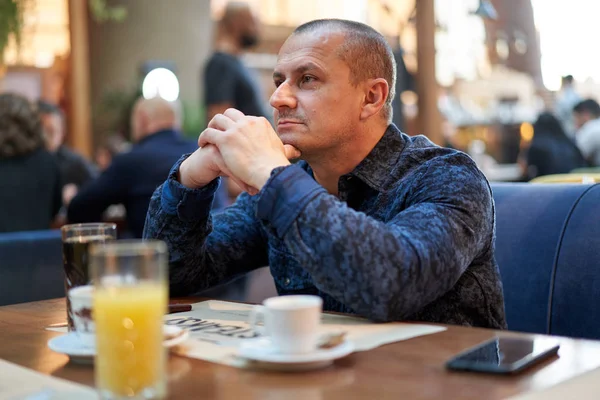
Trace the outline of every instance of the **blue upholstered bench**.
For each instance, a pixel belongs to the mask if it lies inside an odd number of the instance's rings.
[[[62,265],[61,234],[59,230],[38,231],[7,233],[0,234],[0,306],[10,304],[41,300],[60,297],[64,296],[64,278]]]
[[[600,185],[516,184],[497,184],[493,186],[497,220],[496,258],[501,272],[504,289],[508,328],[512,330],[578,337],[600,339]]]

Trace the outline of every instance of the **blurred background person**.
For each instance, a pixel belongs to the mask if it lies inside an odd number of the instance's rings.
[[[575,125],[577,129],[576,136],[576,143],[585,158],[592,167],[600,167],[600,105],[594,99],[586,99],[577,104],[573,110]]]
[[[218,23],[215,41],[215,51],[210,57],[206,64],[203,77],[205,90],[204,95],[207,123],[217,114],[222,113],[229,108],[235,108],[241,111],[246,115],[257,116],[263,116],[270,120],[271,116],[264,108],[263,96],[258,77],[244,64],[240,58],[242,52],[256,45],[259,40],[259,22],[248,4],[243,2],[229,2],[226,6],[222,18]],[[223,184],[228,186],[230,199],[234,199],[241,193],[241,189],[233,181],[226,179]]]
[[[59,167],[55,158],[46,150],[40,117],[33,106],[26,98],[13,94],[0,94],[0,232],[38,230],[49,229],[61,206],[61,181]]]
[[[540,114],[534,125],[534,135],[525,157],[526,167],[526,175],[529,180],[539,176],[554,174],[568,173],[576,168],[581,168],[587,166],[587,164],[581,153],[575,144],[566,134],[559,120],[552,113],[547,112]]]
[[[568,75],[561,78],[561,88],[556,97],[555,108],[556,115],[562,124],[565,131],[569,137],[573,138],[576,130],[573,114],[573,107],[581,101],[581,97],[576,91],[574,85],[574,79],[572,75]]]
[[[246,115],[270,117],[263,106],[263,96],[258,79],[240,58],[242,51],[257,45],[259,38],[259,24],[257,19],[246,2],[231,2],[226,5],[222,19],[218,22],[215,46],[215,50],[208,60],[204,70],[204,100],[207,113],[207,121],[211,120],[215,115],[233,107],[240,110]]]
[[[77,192],[80,187],[97,176],[98,172],[97,168],[89,161],[79,154],[71,150],[64,144],[65,134],[65,124],[62,111],[55,105],[42,101],[38,101],[38,108],[42,122],[43,132],[46,139],[46,146],[49,151],[55,155],[61,174],[61,180],[64,186],[62,196],[63,204],[67,205]]]
[[[68,207],[67,220],[72,223],[92,222],[101,221],[105,210],[112,205],[123,204],[126,210],[127,236],[141,238],[147,210],[152,193],[166,178],[172,166],[183,154],[195,151],[198,147],[196,142],[185,139],[179,132],[181,124],[177,103],[167,101],[159,97],[149,99],[139,99],[134,106],[131,123],[133,144],[130,151],[116,155],[109,166],[97,179],[82,187]],[[219,200],[215,199],[215,205],[220,206]]]

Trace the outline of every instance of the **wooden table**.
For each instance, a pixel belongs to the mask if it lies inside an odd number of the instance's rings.
[[[497,332],[490,330],[449,326],[447,331],[385,346],[366,352],[356,353],[338,362],[332,367],[320,371],[294,374],[248,371],[183,357],[171,356],[168,367],[170,399],[200,398],[205,399],[369,399],[499,399],[519,393],[547,387],[600,366],[600,342],[560,338],[561,346],[558,359],[550,360],[519,376],[509,377],[469,373],[449,372],[444,367],[444,362],[460,351],[494,336]],[[45,326],[66,320],[64,298],[46,301],[0,307],[0,358],[46,374],[93,386],[93,368],[69,364],[67,356],[52,352],[46,345],[47,341],[58,333],[45,330]],[[204,299],[182,299],[178,302],[196,302]],[[519,335],[503,331],[502,335]]]

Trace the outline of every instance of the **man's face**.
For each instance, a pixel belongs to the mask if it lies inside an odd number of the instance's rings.
[[[577,129],[579,129],[586,123],[592,119],[593,119],[592,115],[590,113],[583,111],[585,112],[575,112],[573,113],[574,123]]]
[[[290,36],[281,48],[273,76],[276,89],[269,102],[274,108],[274,117],[276,129],[283,143],[293,145],[301,151],[304,159],[319,154],[352,140],[353,128],[359,121],[364,94],[359,85],[355,87],[351,82],[350,70],[347,64],[336,55],[336,50],[344,42],[344,35],[337,33],[317,32]]]
[[[63,144],[64,136],[63,122],[60,116],[56,114],[43,114],[41,118],[42,124],[43,129],[46,140],[47,149],[51,152],[57,151],[59,147]]]

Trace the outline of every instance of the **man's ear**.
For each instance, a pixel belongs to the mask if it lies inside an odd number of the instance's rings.
[[[365,94],[362,106],[360,117],[363,121],[378,113],[384,106],[389,95],[389,87],[387,81],[382,78],[368,80],[365,84]]]

